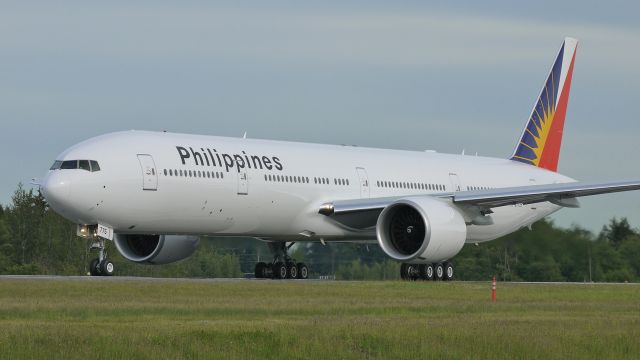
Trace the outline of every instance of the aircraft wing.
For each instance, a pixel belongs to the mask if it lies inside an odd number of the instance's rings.
[[[636,190],[640,190],[640,180],[632,180],[628,181],[602,182],[577,182],[504,188],[470,191],[461,191],[453,193],[426,194],[408,195],[400,197],[392,197],[344,200],[340,200],[326,203],[321,206],[319,213],[328,216],[348,216],[349,223],[372,226],[376,225],[372,221],[386,206],[402,198],[426,196],[449,199],[455,204],[474,206],[484,209],[489,209],[502,206],[521,204],[527,204],[543,202],[549,202],[566,207],[579,207],[576,197],[588,196],[609,193]]]
[[[469,204],[489,208],[508,205],[523,204],[528,204],[548,201],[563,206],[571,207],[572,201],[565,201],[568,199],[574,199],[579,197],[603,194],[608,193],[628,191],[640,189],[640,180],[633,180],[629,181],[623,181],[599,183],[576,182],[544,185],[537,185],[476,191],[456,192],[452,197],[454,203]]]

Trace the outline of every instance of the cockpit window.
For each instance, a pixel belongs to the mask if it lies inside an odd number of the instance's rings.
[[[69,169],[79,169],[88,171],[93,172],[100,171],[100,167],[97,161],[93,160],[67,160],[63,161],[55,161],[53,165],[51,166],[50,170],[56,170],[60,169],[64,170]]]
[[[78,160],[79,164],[78,168],[83,170],[90,171],[91,171],[90,165],[88,160]]]
[[[61,166],[60,169],[77,169],[78,167],[78,161],[76,160],[70,160],[66,161],[63,161]]]
[[[90,161],[91,167],[91,171],[93,172],[100,171],[100,167],[97,161],[93,160]]]

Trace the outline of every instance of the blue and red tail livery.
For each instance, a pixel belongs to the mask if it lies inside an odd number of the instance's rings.
[[[556,59],[539,97],[526,124],[519,142],[511,159],[543,168],[553,171],[557,171],[564,124],[568,102],[577,43],[577,39],[565,38],[564,42]]]

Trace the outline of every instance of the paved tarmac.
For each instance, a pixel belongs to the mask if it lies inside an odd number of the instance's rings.
[[[323,282],[340,283],[344,281],[312,279],[302,280],[278,280],[266,279],[244,278],[209,278],[205,279],[197,278],[164,278],[142,277],[120,276],[100,277],[102,276],[68,276],[46,275],[0,275],[0,281],[13,280],[36,281],[93,281],[116,282],[190,282],[213,283],[246,282],[244,281],[263,281],[277,283],[284,281],[289,282]],[[640,283],[600,283],[578,282],[506,282],[512,284],[541,285],[607,285],[636,286],[640,285]],[[489,280],[485,282],[478,281],[468,282],[483,284],[492,282]]]

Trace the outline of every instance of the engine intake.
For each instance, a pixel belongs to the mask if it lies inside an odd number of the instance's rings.
[[[397,201],[387,206],[378,217],[376,228],[378,242],[385,253],[395,260],[412,263],[428,263],[446,260],[454,256],[460,251],[466,240],[466,226],[463,216],[452,203],[440,199],[423,197],[409,197]]]
[[[195,236],[173,235],[150,235],[128,234],[114,234],[114,242],[120,254],[128,260],[138,263],[157,264],[165,264],[175,262],[186,258],[192,255],[195,251],[199,242],[199,237]]]

